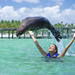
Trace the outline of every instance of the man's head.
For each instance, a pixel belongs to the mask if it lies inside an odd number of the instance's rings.
[[[53,44],[49,46],[48,51],[56,53],[58,52],[58,49],[56,45],[54,44]]]

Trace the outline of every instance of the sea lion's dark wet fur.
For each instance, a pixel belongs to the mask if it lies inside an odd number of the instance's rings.
[[[19,36],[25,32],[25,31],[30,30],[35,30],[43,28],[46,28],[50,30],[58,42],[62,37],[61,38],[60,34],[51,24],[46,18],[42,17],[28,17],[24,19],[21,24],[17,30],[16,35]]]

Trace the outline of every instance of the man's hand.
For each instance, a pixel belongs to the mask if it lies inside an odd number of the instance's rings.
[[[31,31],[29,31],[30,36],[34,36],[34,33]]]
[[[73,36],[74,40],[75,38],[75,33]]]

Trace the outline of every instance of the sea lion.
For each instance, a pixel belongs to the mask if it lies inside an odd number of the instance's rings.
[[[24,19],[19,27],[20,28],[18,28],[16,33],[17,37],[19,36],[28,30],[35,30],[45,28],[49,29],[52,33],[58,42],[59,41],[61,40],[59,39],[63,39],[62,38],[60,34],[52,25],[49,21],[47,21],[49,20],[44,17],[28,17]]]

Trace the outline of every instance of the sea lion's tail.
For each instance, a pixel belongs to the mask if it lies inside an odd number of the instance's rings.
[[[62,37],[59,32],[60,31],[57,31],[51,24],[51,27],[49,28],[54,36],[59,43],[60,39],[62,39]]]

